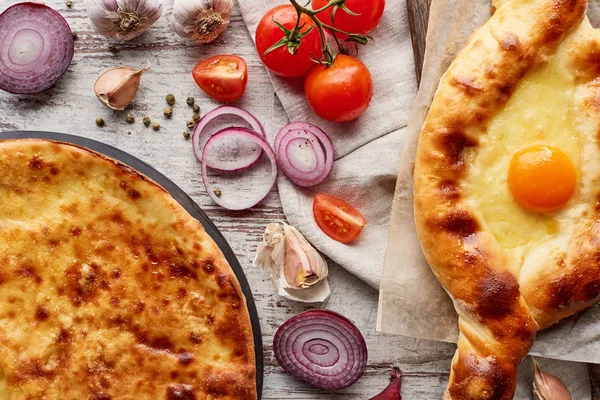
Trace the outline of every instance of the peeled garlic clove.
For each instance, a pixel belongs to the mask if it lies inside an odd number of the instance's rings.
[[[542,370],[539,366],[538,362],[534,359],[534,366],[535,370],[534,374],[533,391],[539,400],[571,400],[571,396],[567,388],[561,380],[553,375]]]
[[[176,33],[183,38],[189,40],[193,40],[200,43],[209,43],[215,39],[228,27],[233,6],[232,0],[175,0],[173,5],[172,20],[172,24]]]
[[[98,33],[107,37],[122,40],[130,40],[142,34],[153,24],[157,21],[162,13],[162,0],[86,0],[86,5],[88,13],[93,29]]]
[[[98,98],[105,104],[112,109],[117,110],[124,110],[133,100],[137,92],[140,82],[141,76],[150,68],[149,66],[138,70],[130,67],[119,67],[111,69],[101,74],[94,84],[94,91]]]

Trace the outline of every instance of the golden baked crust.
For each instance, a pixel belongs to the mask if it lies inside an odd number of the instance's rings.
[[[238,282],[222,253],[197,220],[193,218],[159,185],[121,163],[75,145],[39,140],[0,141],[0,325],[0,399],[95,400],[140,399],[256,399],[255,366],[252,329],[244,297]]]
[[[417,230],[427,260],[436,276],[452,298],[459,316],[460,335],[445,399],[513,399],[516,382],[516,369],[532,345],[536,332],[596,302],[600,297],[600,217],[599,213],[600,153],[600,36],[585,17],[587,0],[505,0],[493,2],[497,10],[486,24],[473,33],[442,79],[421,132],[416,158],[414,177],[415,210]],[[527,132],[513,131],[506,121],[525,126],[537,118],[556,118],[572,134],[564,142],[572,144],[580,174],[577,192],[565,210],[548,217],[526,216],[521,228],[510,215],[517,212],[517,206],[498,204],[498,193],[510,200],[506,179],[508,161]],[[553,134],[542,130],[529,138],[532,144],[553,139]],[[550,228],[542,235],[526,236],[529,222],[533,230],[547,223]],[[539,87],[548,89],[548,98],[527,97]],[[509,235],[502,236],[508,222],[516,223]],[[556,101],[564,101],[564,106],[545,110]],[[530,114],[518,114],[524,106]]]

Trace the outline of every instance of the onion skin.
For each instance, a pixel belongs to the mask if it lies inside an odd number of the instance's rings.
[[[273,347],[275,356],[279,364],[287,373],[316,387],[326,390],[338,390],[346,388],[356,383],[365,372],[368,355],[366,344],[364,338],[356,326],[346,318],[334,312],[327,310],[310,310],[291,318],[282,325],[275,334]]]
[[[380,393],[368,400],[402,400],[401,394],[402,372],[399,368],[392,368],[390,375],[390,382],[388,386]]]
[[[40,93],[54,86],[67,70],[72,60],[74,51],[74,41],[70,27],[64,18],[53,9],[42,4],[27,2],[13,5],[0,14],[0,72],[0,89],[15,94],[33,94]],[[25,41],[22,48],[14,47],[20,45],[13,39],[19,35],[28,36],[30,40]],[[33,50],[35,59],[19,64],[19,57],[27,57]]]

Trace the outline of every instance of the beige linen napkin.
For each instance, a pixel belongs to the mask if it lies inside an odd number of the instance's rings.
[[[284,210],[289,223],[296,227],[323,253],[373,287],[379,287],[389,224],[389,214],[397,174],[398,151],[401,147],[409,110],[416,93],[416,82],[405,0],[388,0],[382,22],[372,34],[373,40],[369,45],[359,50],[359,57],[371,71],[374,83],[374,97],[368,111],[357,120],[349,123],[330,123],[317,117],[306,103],[303,93],[303,80],[284,79],[271,74],[274,87],[290,121],[306,121],[321,127],[332,139],[335,151],[335,161],[332,173],[322,184],[310,189],[299,189],[284,177],[280,177],[278,186]],[[312,199],[316,193],[326,193],[342,198],[363,213],[368,223],[360,237],[351,245],[340,244],[325,236],[315,224],[312,213]],[[286,4],[286,0],[238,0],[239,8],[253,38],[258,23],[267,10],[281,4]],[[271,139],[276,131],[268,132]]]

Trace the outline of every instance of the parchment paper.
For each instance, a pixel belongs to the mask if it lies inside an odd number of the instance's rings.
[[[392,209],[390,231],[381,284],[377,328],[381,332],[456,343],[458,332],[457,317],[450,299],[436,279],[424,259],[416,233],[414,219],[411,165],[414,161],[419,132],[440,79],[453,57],[464,44],[469,34],[488,19],[491,5],[489,0],[434,0],[431,9],[422,83],[410,113],[404,146],[402,150],[397,185]],[[600,363],[600,307],[598,304],[539,334],[530,354],[564,360]],[[600,21],[599,0],[590,1],[589,14],[593,24]]]

